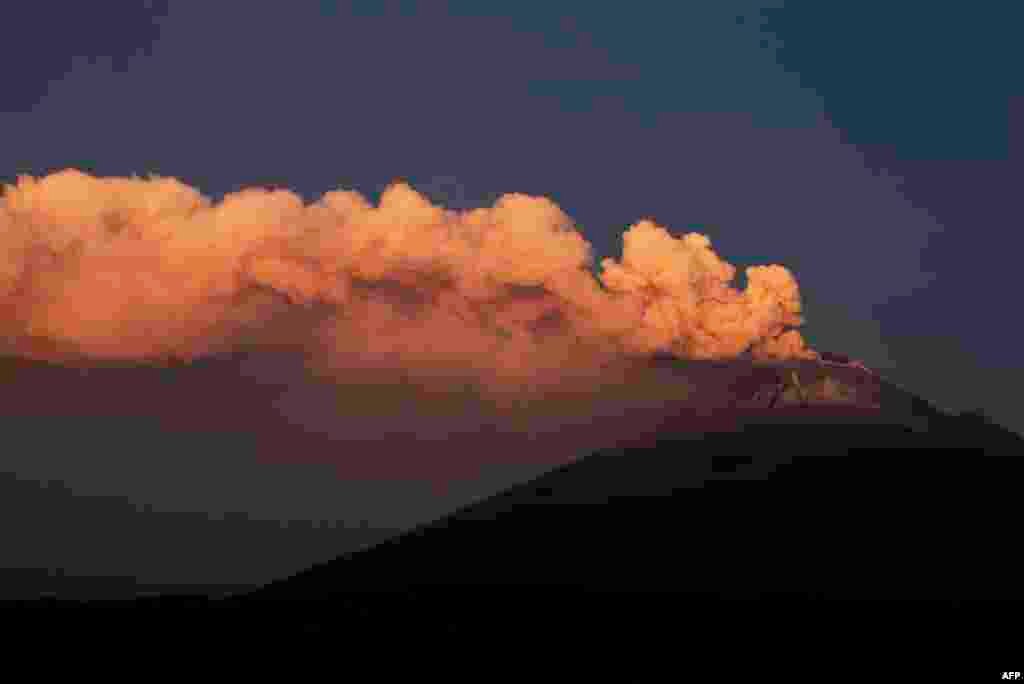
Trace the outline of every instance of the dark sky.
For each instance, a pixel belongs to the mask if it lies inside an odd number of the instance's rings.
[[[254,183],[288,187],[310,201],[339,186],[375,197],[396,176],[450,208],[484,207],[506,192],[547,195],[576,220],[600,257],[619,257],[623,229],[646,216],[675,231],[704,231],[721,257],[738,267],[777,262],[793,270],[804,298],[807,337],[814,348],[850,354],[946,409],[982,408],[1003,424],[1024,432],[1015,394],[1024,379],[1024,359],[1010,343],[1022,335],[1012,283],[1022,241],[1020,204],[1011,181],[1024,171],[1024,50],[1015,32],[1024,18],[1015,3],[827,2],[545,3],[441,2],[127,2],[99,13],[90,3],[36,1],[5,11],[0,40],[4,77],[0,97],[0,176],[41,175],[71,166],[101,176],[153,173],[176,177],[214,198]]]

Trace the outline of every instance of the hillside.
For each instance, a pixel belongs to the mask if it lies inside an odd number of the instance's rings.
[[[246,599],[359,599],[394,606],[394,601],[456,602],[480,588],[490,587],[519,601],[561,590],[652,592],[682,600],[766,595],[841,598],[924,598],[943,599],[1023,597],[1016,567],[993,552],[1017,539],[1017,489],[1023,472],[1024,439],[976,416],[950,416],[879,379],[880,407],[874,413],[797,407],[741,414],[741,429],[698,433],[675,431],[667,424],[655,444],[599,451],[366,551],[333,560],[241,598]]]
[[[351,600],[368,593],[457,592],[476,585],[669,592],[678,597],[721,593],[816,592],[839,596],[957,596],[979,591],[998,597],[1018,592],[1008,569],[987,551],[1010,538],[1024,440],[977,415],[951,416],[870,372],[843,362],[776,364],[686,362],[665,358],[638,360],[636,372],[654,370],[688,384],[700,401],[664,401],[566,428],[565,444],[607,443],[607,448],[573,453],[504,474],[504,484],[483,486],[454,512],[427,518],[408,532],[253,517],[245,513],[246,497],[305,487],[311,500],[330,496],[321,479],[286,479],[275,469],[264,484],[237,479],[261,448],[302,448],[316,454],[338,448],[331,437],[284,424],[272,409],[279,385],[240,379],[234,359],[216,359],[168,368],[90,364],[60,365],[10,358],[1,360],[0,423],[8,440],[1,483],[12,516],[7,519],[7,596],[23,585],[29,593],[86,598],[94,585],[103,596],[167,593],[201,593],[206,582],[212,595],[234,590],[237,601],[292,597]],[[219,492],[242,491],[216,514],[154,504],[159,487],[194,490],[190,497],[208,501]],[[118,471],[147,488],[120,497],[101,491],[100,479]],[[49,539],[49,570],[18,556],[18,549],[40,548],[40,534]],[[95,569],[61,578],[52,571],[73,556],[82,568],[118,567],[112,578]],[[953,570],[952,559],[982,558],[966,572]],[[842,387],[825,390],[826,376]]]

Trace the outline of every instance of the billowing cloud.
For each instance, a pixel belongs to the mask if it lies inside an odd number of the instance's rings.
[[[489,208],[449,212],[399,181],[385,190],[376,206],[355,191],[333,190],[310,205],[289,191],[252,188],[228,195],[218,204],[173,178],[97,178],[70,168],[41,178],[20,176],[0,198],[0,334],[12,352],[57,356],[70,353],[98,359],[194,359],[213,352],[279,346],[302,350],[318,374],[338,378],[375,370],[398,374],[423,388],[458,377],[497,395],[594,380],[613,359],[662,352],[693,359],[728,359],[747,352],[757,358],[815,358],[795,328],[803,324],[798,286],[789,270],[777,264],[746,269],[748,285],[742,292],[731,285],[736,269],[717,256],[706,236],[694,233],[677,236],[648,219],[625,231],[622,259],[604,259],[595,278],[591,247],[562,210],[547,198],[507,194]]]

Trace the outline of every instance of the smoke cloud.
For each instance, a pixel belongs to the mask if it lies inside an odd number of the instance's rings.
[[[591,248],[566,214],[547,198],[508,193],[489,208],[453,211],[434,205],[408,185],[397,181],[383,192],[377,207],[355,191],[336,190],[307,205],[291,191],[250,188],[228,195],[217,204],[174,178],[99,178],[69,168],[44,177],[19,176],[0,197],[0,334],[8,353],[64,358],[190,361],[213,353],[280,348],[302,350],[312,371],[325,378],[357,382],[370,372],[428,389],[457,381],[469,383],[489,396],[508,396],[581,382],[591,386],[613,360],[662,352],[689,359],[728,359],[747,353],[757,359],[817,358],[795,328],[803,323],[798,285],[789,270],[778,265],[748,267],[746,289],[732,287],[736,269],[715,255],[707,236],[691,233],[677,237],[650,220],[642,220],[625,231],[622,260],[604,259],[595,278]]]

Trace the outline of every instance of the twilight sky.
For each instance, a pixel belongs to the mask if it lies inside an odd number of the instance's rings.
[[[714,0],[680,3],[330,2],[121,2],[117,13],[97,12],[86,2],[20,2],[0,26],[0,55],[5,66],[0,102],[0,178],[11,183],[18,174],[41,176],[71,167],[100,177],[151,173],[173,177],[214,199],[251,185],[288,188],[310,203],[332,189],[357,190],[373,201],[397,177],[450,210],[486,207],[507,192],[548,197],[575,221],[599,258],[620,258],[624,229],[646,217],[676,233],[695,231],[708,235],[715,252],[741,272],[749,265],[783,264],[796,276],[804,305],[803,335],[814,349],[847,353],[946,409],[983,408],[1004,425],[1024,432],[1015,391],[1024,380],[1024,361],[1008,344],[1022,333],[1009,281],[1022,243],[1019,201],[1010,180],[1024,172],[1024,78],[1012,66],[1024,63],[1013,3],[769,2]]]

